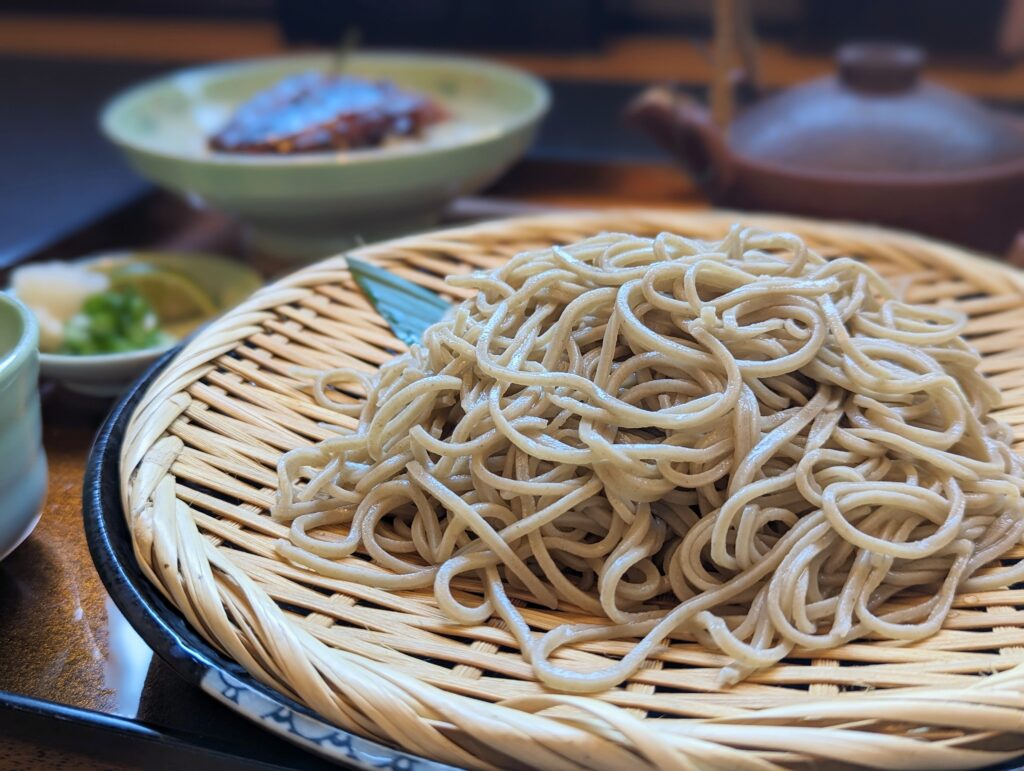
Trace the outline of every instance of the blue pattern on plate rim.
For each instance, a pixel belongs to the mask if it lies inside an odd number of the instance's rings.
[[[452,766],[414,757],[371,740],[365,739],[295,711],[252,689],[247,684],[225,672],[209,668],[200,681],[201,688],[220,702],[266,729],[333,761],[368,770],[387,769],[391,771],[456,771]]]

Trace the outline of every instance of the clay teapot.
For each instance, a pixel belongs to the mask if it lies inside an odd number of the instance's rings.
[[[838,51],[838,72],[761,100],[744,112],[724,132],[714,125],[708,110],[687,96],[660,85],[644,91],[628,108],[626,116],[682,161],[716,205],[879,223],[914,230],[1000,254],[1005,253],[1024,224],[1024,125],[963,95],[920,78],[924,57],[920,50],[901,44],[861,44],[846,45]]]

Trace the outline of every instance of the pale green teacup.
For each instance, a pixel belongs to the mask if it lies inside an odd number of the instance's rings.
[[[29,535],[38,520],[45,495],[47,482],[47,465],[42,443],[40,406],[38,388],[38,328],[33,315],[18,301],[5,293],[0,293],[0,559],[4,558]]]

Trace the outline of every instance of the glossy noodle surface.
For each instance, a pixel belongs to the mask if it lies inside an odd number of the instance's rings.
[[[396,590],[431,587],[441,610],[458,623],[477,624],[498,616],[516,636],[539,681],[559,691],[594,692],[621,683],[666,639],[690,639],[732,658],[720,677],[728,685],[794,651],[829,649],[856,638],[916,640],[938,631],[957,592],[990,590],[1022,580],[1024,565],[999,559],[1023,538],[1021,461],[1009,448],[1009,430],[987,417],[1000,398],[977,370],[979,355],[961,338],[965,317],[941,308],[904,304],[873,270],[851,258],[824,260],[794,236],[735,227],[722,242],[701,242],[666,233],[652,239],[610,233],[564,247],[520,254],[498,270],[450,280],[480,290],[424,335],[423,342],[372,375],[343,368],[315,375],[314,390],[319,402],[359,419],[358,429],[282,456],[276,517],[291,522],[290,538],[277,546],[286,559],[324,575]],[[595,671],[572,668],[557,655],[564,646],[612,638],[634,642],[626,655]],[[540,606],[577,608],[607,621],[532,632],[516,607],[523,597]],[[331,398],[336,387],[365,393],[364,402],[346,406]]]

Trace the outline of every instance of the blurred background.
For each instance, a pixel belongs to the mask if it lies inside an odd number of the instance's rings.
[[[695,197],[691,181],[643,131],[623,125],[623,108],[647,85],[668,81],[702,100],[714,76],[712,49],[713,7],[708,0],[368,0],[148,0],[145,4],[126,0],[5,0],[0,6],[0,97],[6,113],[0,130],[2,216],[0,220],[0,266],[10,265],[75,233],[89,247],[85,226],[141,200],[153,188],[133,172],[97,131],[97,111],[113,94],[139,81],[190,64],[337,45],[348,30],[358,29],[362,47],[460,51],[497,58],[547,79],[553,93],[552,107],[528,156],[492,194],[529,195],[534,202],[610,203],[655,204]],[[928,77],[1019,116],[1024,109],[1024,1],[1015,0],[754,0],[748,6],[757,38],[758,83],[763,96],[833,70],[832,53],[843,42],[861,39],[897,40],[919,45],[929,55]],[[158,226],[179,227],[181,212],[150,207],[136,210],[114,230],[123,244],[110,243],[110,228],[97,246],[108,248],[152,238]],[[736,90],[737,110],[751,101],[750,92]]]

